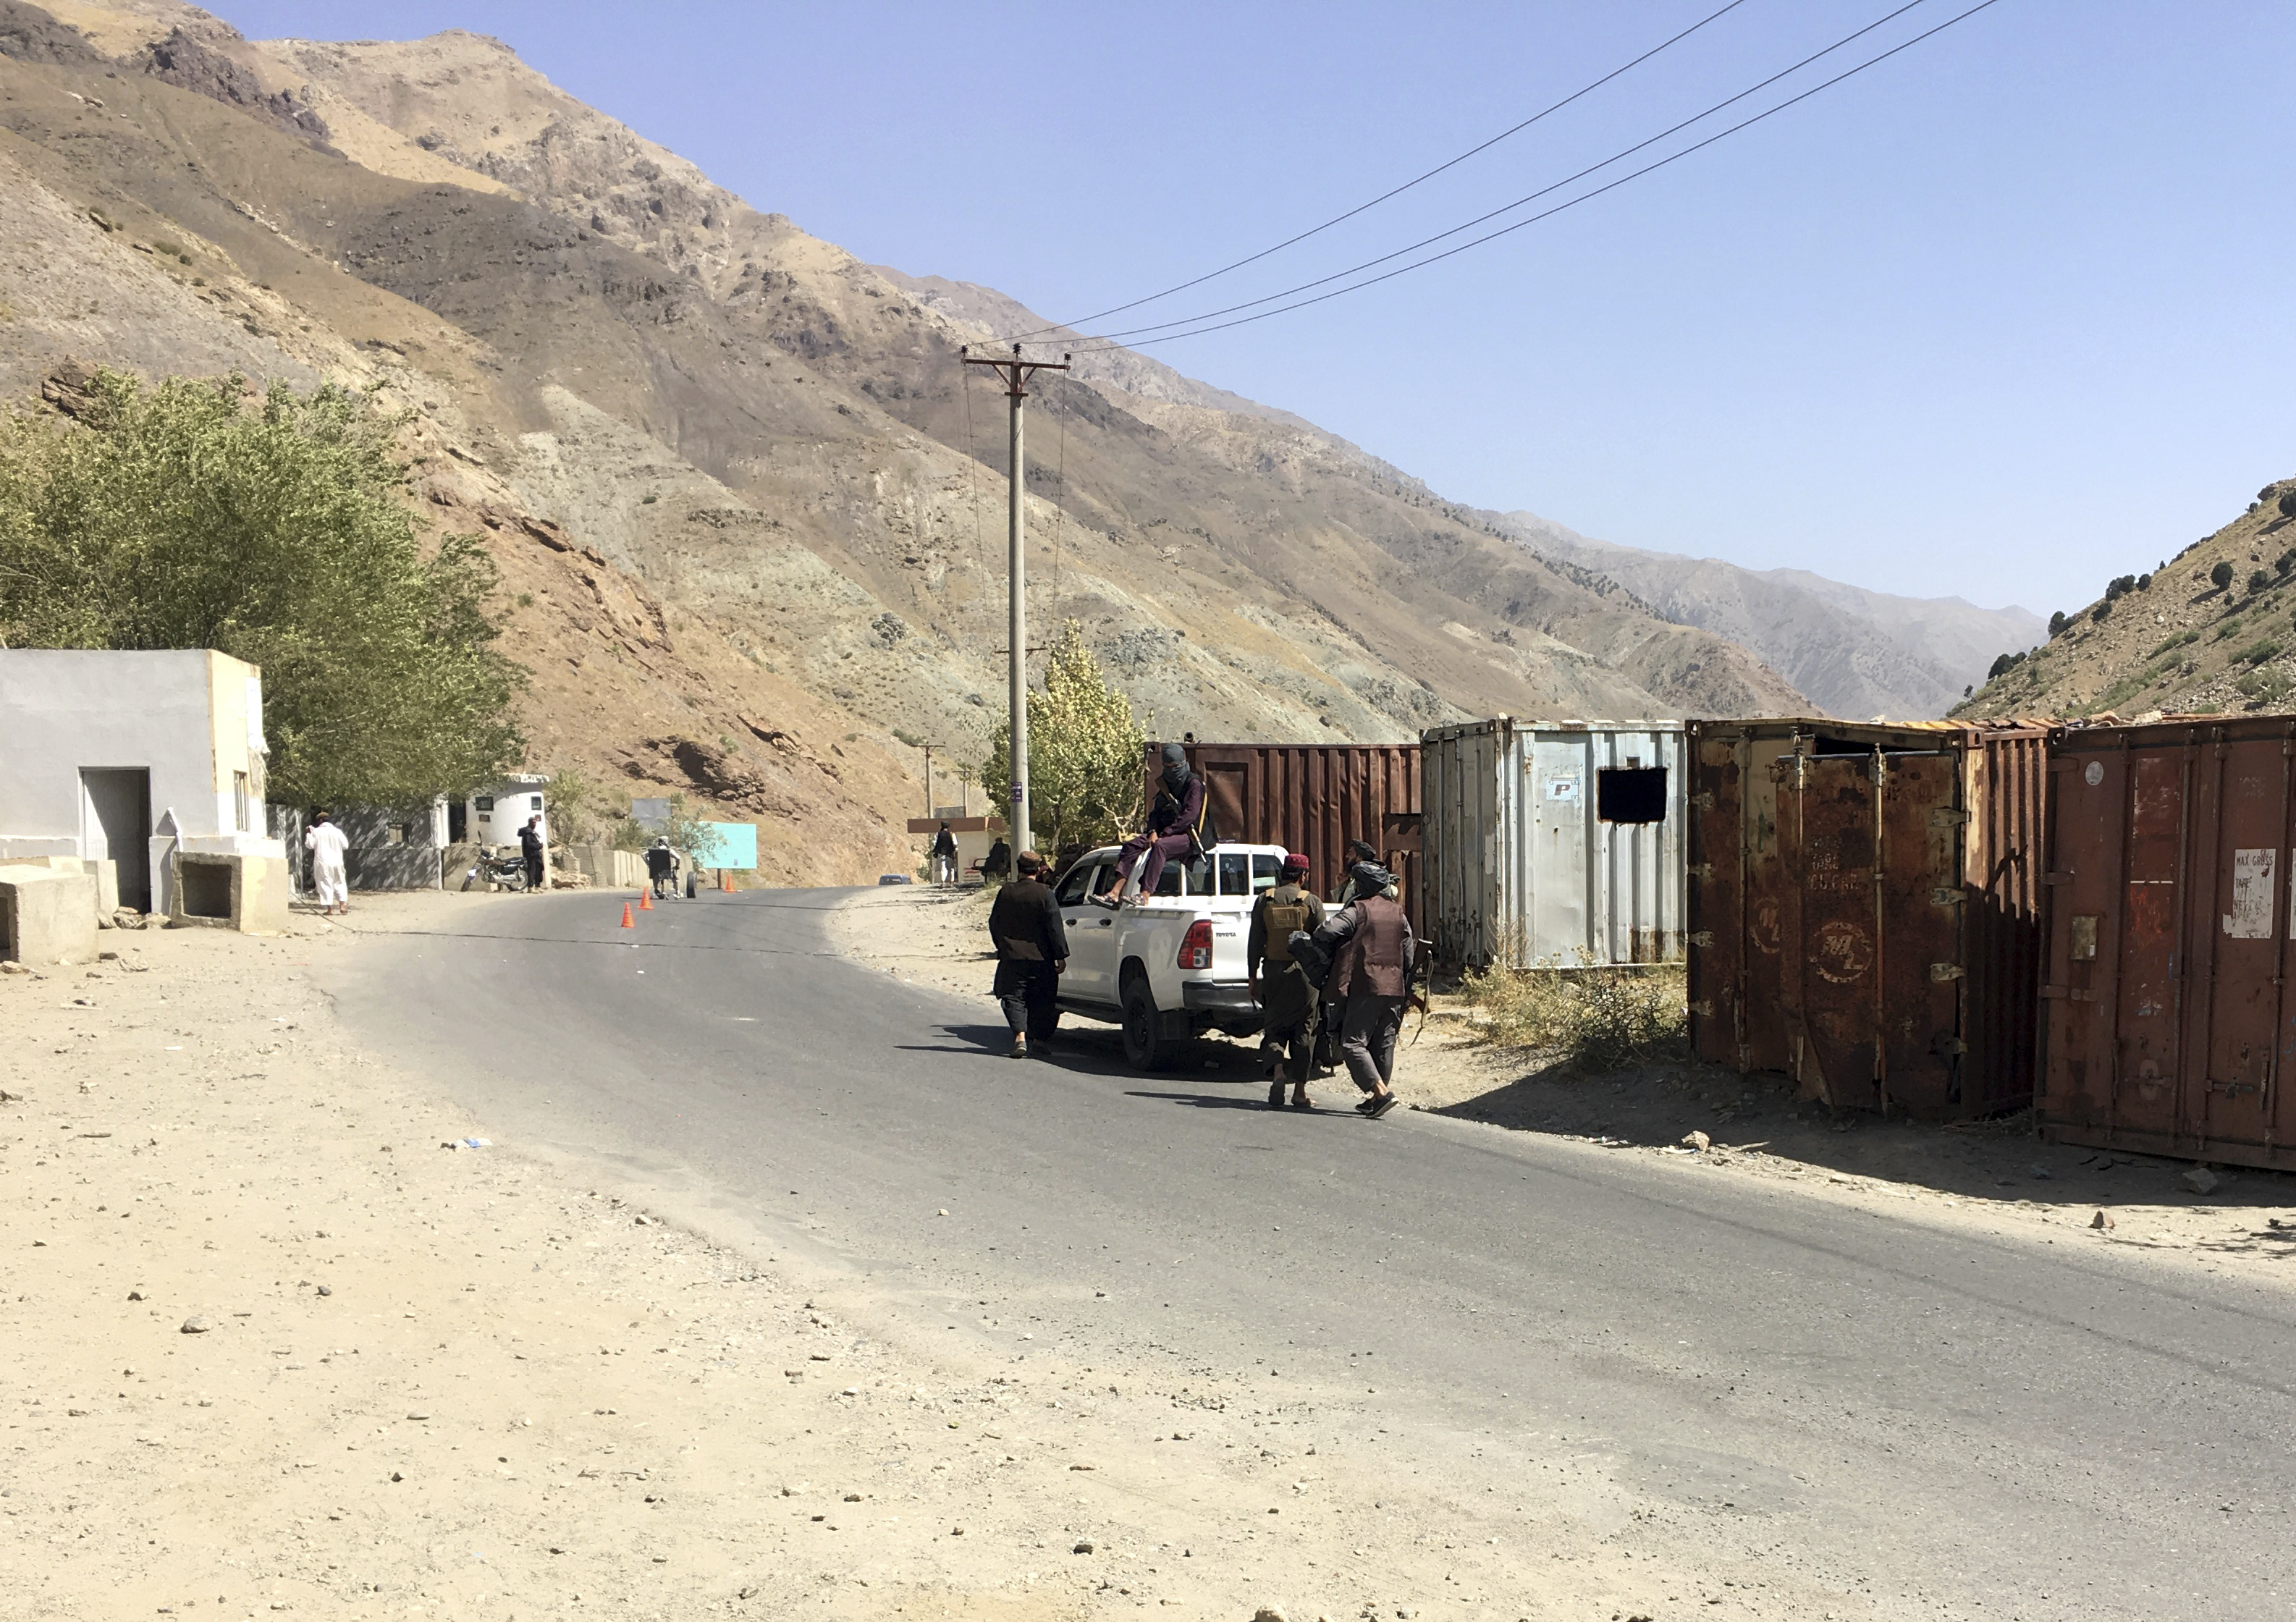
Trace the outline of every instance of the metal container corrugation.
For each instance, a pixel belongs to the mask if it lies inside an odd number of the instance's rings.
[[[1454,970],[1555,968],[1679,961],[1683,954],[1686,774],[1684,733],[1680,723],[1534,722],[1503,718],[1430,729],[1423,734],[1428,931],[1439,963]]]
[[[2039,853],[2047,788],[2046,728],[2031,723],[1872,725],[1780,719],[1689,723],[1693,778],[1689,854],[1690,1029],[1697,1056],[1742,1070],[1783,1071],[1828,1105],[1898,1110],[1929,1118],[1964,1118],[2023,1106],[2032,1099],[2040,954]]]
[[[1347,843],[1360,838],[1380,848],[1397,878],[1407,913],[1419,930],[1421,749],[1416,745],[1188,743],[1185,747],[1193,767],[1205,777],[1214,822],[1222,840],[1274,844],[1310,857],[1309,886],[1328,897],[1342,883]],[[1144,754],[1151,797],[1153,793],[1160,745],[1151,743]]]
[[[2296,717],[2261,717],[2058,730],[2050,739],[2054,798],[2048,842],[2049,908],[2039,1116],[2043,1135],[2057,1142],[2296,1170],[2296,1115],[2279,1073],[2296,1055],[2296,1001],[2287,988],[2296,961],[2287,874],[2296,832]]]

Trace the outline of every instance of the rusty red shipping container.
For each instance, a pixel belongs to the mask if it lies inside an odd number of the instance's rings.
[[[1203,774],[1217,830],[1224,840],[1273,844],[1309,856],[1311,888],[1329,897],[1343,881],[1346,844],[1359,838],[1379,848],[1398,881],[1402,897],[1415,930],[1421,927],[1421,746],[1415,743],[1390,745],[1190,743],[1185,746],[1193,768]],[[1152,796],[1161,745],[1150,743],[1144,756]]]
[[[2039,857],[2046,775],[2046,728],[2028,723],[1859,724],[1779,719],[1689,723],[1692,770],[1687,920],[1691,1042],[1698,1057],[1740,1069],[1784,1072],[1821,1102],[1941,1119],[1974,1117],[2025,1105],[2033,1097],[2036,1012],[2041,952]]]
[[[2296,1170],[2296,1115],[2278,1072],[2296,1053],[2296,1001],[2287,987],[2296,960],[2287,879],[2292,842],[2296,842],[2296,717],[2261,717],[2060,729],[2049,740],[2054,796],[2047,840],[2049,911],[2039,1117],[2044,1135],[2057,1142]]]

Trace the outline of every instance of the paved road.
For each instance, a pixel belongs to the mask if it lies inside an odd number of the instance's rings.
[[[600,897],[557,895],[472,909],[471,933],[374,938],[330,974],[340,1009],[371,1046],[434,1074],[502,1132],[686,1177],[726,1209],[917,1295],[1056,1298],[1103,1276],[1132,1332],[1238,1367],[1260,1358],[1331,1373],[1367,1355],[1414,1422],[1562,1438],[1613,1456],[1624,1483],[1668,1501],[1765,1518],[1757,1536],[1869,1582],[1885,1613],[2098,1618],[2289,1618],[2296,1575],[2285,1520],[2296,1496],[2296,1310],[2259,1289],[2142,1269],[2103,1253],[2020,1238],[1958,1237],[1727,1179],[1428,1116],[1298,1118],[1257,1110],[1258,1088],[1185,1069],[1147,1078],[1124,1072],[1105,1039],[1060,1066],[988,1057],[993,1007],[905,987],[832,954],[821,922],[840,892],[763,891],[674,905],[647,916],[635,950]]]

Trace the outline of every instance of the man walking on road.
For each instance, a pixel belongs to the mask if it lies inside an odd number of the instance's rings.
[[[1044,860],[1032,849],[1015,857],[1018,880],[999,889],[988,924],[999,960],[993,986],[1013,1036],[1011,1057],[1047,1056],[1058,1022],[1057,984],[1070,953],[1063,922],[1054,894],[1043,879]]]
[[[1350,868],[1349,877],[1354,898],[1315,931],[1314,942],[1330,954],[1331,966],[1324,989],[1341,1008],[1341,1051],[1353,1081],[1367,1095],[1357,1109],[1374,1119],[1385,1116],[1398,1102],[1391,1085],[1396,1048],[1418,946],[1401,904],[1392,898],[1394,876],[1377,862],[1358,860]]]
[[[1192,770],[1183,744],[1164,744],[1160,784],[1145,831],[1129,838],[1121,848],[1111,881],[1102,893],[1092,897],[1095,904],[1112,909],[1119,905],[1125,885],[1144,852],[1146,858],[1136,899],[1153,895],[1168,861],[1187,858],[1215,842],[1206,818],[1206,787],[1201,776]]]
[[[945,819],[939,824],[938,831],[930,851],[930,867],[932,882],[938,885],[954,885],[957,879],[958,848],[949,823]]]
[[[1267,1106],[1283,1107],[1285,1074],[1292,1083],[1291,1108],[1313,1109],[1306,1086],[1319,1023],[1319,994],[1292,954],[1291,937],[1296,930],[1314,931],[1324,920],[1324,903],[1306,887],[1310,862],[1303,853],[1292,853],[1283,859],[1281,884],[1263,893],[1255,903],[1247,941],[1247,973],[1263,1016],[1263,1050],[1271,1080]]]
[[[305,845],[311,856],[311,872],[320,912],[346,914],[348,889],[346,860],[348,840],[340,827],[332,823],[329,811],[316,810],[305,836]]]
[[[658,837],[652,847],[645,851],[644,857],[654,897],[660,899],[675,895],[675,881],[678,863],[678,856],[669,847],[666,837]]]

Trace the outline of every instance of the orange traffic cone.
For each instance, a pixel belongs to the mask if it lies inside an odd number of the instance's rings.
[[[632,929],[636,927],[631,905],[626,902],[622,913],[620,927],[624,929]]]
[[[734,893],[734,888],[729,873],[721,872],[720,888],[723,893]]]
[[[642,891],[638,905],[639,910],[654,910],[651,897],[651,889]]]

